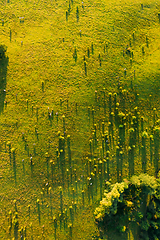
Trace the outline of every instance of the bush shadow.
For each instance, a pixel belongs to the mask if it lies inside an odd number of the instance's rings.
[[[7,69],[9,58],[5,56],[2,58],[0,58],[0,115],[3,112],[5,100],[6,92],[6,85],[7,79],[6,81],[7,75]]]

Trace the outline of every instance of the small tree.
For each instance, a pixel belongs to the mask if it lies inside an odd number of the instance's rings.
[[[125,180],[124,182],[110,185],[110,189],[105,190],[104,197],[100,203],[99,207],[96,208],[95,213],[95,220],[97,224],[100,231],[105,235],[112,231],[119,235],[121,233],[123,239],[128,239],[127,236],[128,236],[127,232],[132,232],[132,239],[141,239],[145,240],[150,239],[156,239],[156,237],[160,236],[160,178],[160,173],[157,179],[153,177],[146,174],[142,174],[138,176],[133,176],[129,181]],[[155,238],[151,238],[154,234]]]

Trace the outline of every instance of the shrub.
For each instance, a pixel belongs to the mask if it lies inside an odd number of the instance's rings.
[[[146,174],[142,174],[138,176],[133,176],[130,181],[124,180],[124,182],[112,184],[109,189],[104,191],[104,196],[100,204],[96,209],[94,213],[95,215],[95,219],[97,226],[105,232],[111,231],[109,230],[114,230],[118,231],[117,234],[122,234],[132,228],[135,224],[134,222],[136,221],[136,228],[140,230],[141,234],[139,237],[142,239],[151,239],[150,237],[154,235],[159,237],[159,228],[158,224],[160,219],[158,214],[160,211],[160,206],[158,198],[159,198],[160,187],[159,182],[160,180]]]

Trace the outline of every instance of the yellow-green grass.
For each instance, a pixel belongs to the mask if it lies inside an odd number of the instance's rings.
[[[3,227],[1,239],[13,238],[8,235],[8,226],[7,219],[9,210],[14,211],[13,200],[17,198],[20,215],[19,219],[21,227],[33,222],[35,238],[43,239],[40,230],[43,224],[48,231],[44,239],[53,239],[54,233],[53,223],[48,226],[47,207],[43,209],[43,221],[39,227],[37,215],[33,210],[36,205],[37,198],[41,199],[41,193],[44,179],[47,182],[45,156],[48,151],[52,160],[56,162],[56,146],[58,146],[58,131],[63,132],[62,115],[66,115],[66,134],[71,135],[71,145],[72,157],[79,179],[83,172],[85,161],[85,157],[89,152],[89,138],[91,138],[92,120],[88,121],[88,106],[96,109],[95,121],[98,125],[105,117],[101,103],[100,112],[95,104],[94,95],[96,89],[99,95],[105,86],[107,93],[117,91],[118,81],[121,81],[126,89],[130,89],[131,79],[146,103],[149,95],[151,94],[152,106],[158,107],[160,89],[159,78],[159,44],[160,36],[159,32],[160,26],[158,15],[160,7],[155,1],[144,1],[142,10],[140,1],[84,1],[84,12],[81,1],[73,1],[71,5],[71,12],[66,22],[66,13],[70,1],[10,1],[10,4],[3,0],[0,4],[0,19],[4,19],[4,26],[0,26],[0,42],[8,47],[7,54],[9,60],[7,68],[6,85],[6,93],[4,110],[1,114],[0,126],[1,142],[1,193],[2,197],[1,206],[2,225]],[[96,228],[92,214],[88,209],[84,210],[89,223],[84,222],[80,209],[75,223],[73,227],[73,239],[90,239]],[[56,168],[52,190],[54,195],[53,200],[53,214],[59,214],[59,203],[58,186],[62,184],[58,169]],[[16,151],[17,177],[17,185],[15,185],[13,169],[9,162],[8,149],[5,145],[9,140]],[[31,177],[30,156],[24,148],[24,142],[22,138],[22,132],[26,137],[30,152],[33,156],[34,170],[33,176]],[[132,66],[128,55],[123,56],[123,50],[131,43],[133,54]],[[58,227],[57,239],[68,239],[68,230],[60,232]],[[72,197],[67,195],[67,191],[65,188],[65,198],[67,209],[72,203]],[[52,125],[48,119],[48,111],[54,110],[54,118]],[[31,207],[31,220],[27,219],[27,207],[30,203]],[[87,62],[87,77],[84,70],[84,54]],[[153,166],[148,165],[148,173],[154,174]],[[135,173],[141,172],[140,163],[137,163]],[[152,114],[144,106],[143,115],[147,115]],[[75,47],[77,51],[77,62],[73,57]],[[79,9],[79,22],[76,18],[77,5]],[[24,159],[25,167],[25,176],[23,172],[22,158]],[[86,57],[88,46],[90,50],[90,58]],[[39,134],[38,140],[35,132],[35,126],[38,130]],[[35,143],[37,155],[33,154],[33,149]],[[127,171],[128,167],[127,160],[123,168]],[[20,23],[19,17],[24,17],[24,23]],[[98,59],[99,53],[102,61],[101,67]],[[124,68],[128,69],[127,74],[124,78]],[[117,181],[113,170],[112,180]],[[38,106],[38,122],[35,114]],[[113,156],[113,167],[117,164]],[[32,231],[28,225],[28,236]],[[94,49],[93,55],[91,51],[92,42]],[[50,204],[46,196],[46,206]],[[56,117],[55,112],[58,112],[58,124]],[[42,80],[44,84],[44,91],[42,91]],[[141,53],[144,45],[145,54]],[[86,227],[84,231],[78,231],[82,228]],[[149,42],[147,48],[146,36]],[[77,192],[81,197],[81,190]],[[12,34],[10,41],[10,29]],[[62,101],[62,107],[60,103],[60,97]],[[76,114],[76,103],[78,104]],[[67,108],[67,98],[69,107]],[[91,208],[94,209],[95,203]]]

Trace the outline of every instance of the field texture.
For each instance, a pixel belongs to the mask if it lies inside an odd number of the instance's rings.
[[[0,239],[28,239],[87,240],[98,239],[100,234],[94,221],[94,211],[102,198],[106,180],[114,183],[120,182],[125,178],[130,178],[133,174],[146,173],[156,177],[159,169],[159,155],[160,121],[159,117],[160,87],[160,8],[159,1],[150,0],[146,1],[132,0],[87,0],[83,1],[75,0],[0,0],[0,44],[7,46],[6,58],[0,59]],[[118,236],[112,231],[106,239],[117,240],[121,239],[134,240],[133,229],[127,229],[123,236]]]

